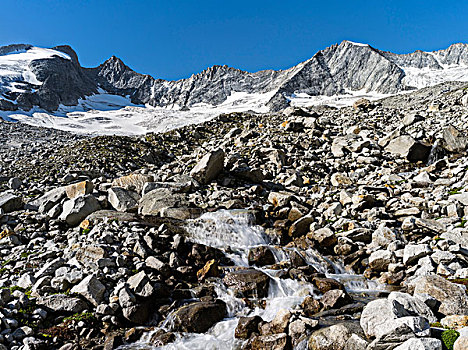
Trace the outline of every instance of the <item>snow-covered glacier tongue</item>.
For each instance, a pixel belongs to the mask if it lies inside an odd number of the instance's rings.
[[[68,45],[46,49],[25,45],[8,45],[0,48],[0,117],[9,120],[85,134],[103,134],[136,135],[151,132],[161,132],[211,119],[222,113],[251,111],[256,113],[277,112],[289,106],[308,107],[323,105],[342,107],[351,105],[360,98],[373,100],[449,81],[468,81],[468,44],[455,44],[446,49],[432,52],[417,51],[410,54],[396,54],[379,50],[367,44],[344,41],[318,52],[310,59],[286,70],[266,70],[252,73],[225,66],[214,66],[189,78],[176,81],[166,81],[137,73],[124,64],[119,58],[112,57],[96,68],[82,68],[75,53]]]

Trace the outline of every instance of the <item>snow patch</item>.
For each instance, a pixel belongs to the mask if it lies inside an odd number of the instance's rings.
[[[36,85],[41,85],[43,82],[38,81],[34,74],[29,68],[29,64],[34,60],[50,58],[56,56],[71,60],[70,56],[69,56],[64,53],[55,50],[36,47],[33,47],[27,50],[15,51],[4,55],[0,55],[0,93],[9,91],[12,92],[26,91],[24,88],[18,87],[18,83],[24,82]]]

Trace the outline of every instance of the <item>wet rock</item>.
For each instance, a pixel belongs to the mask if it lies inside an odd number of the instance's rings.
[[[59,219],[64,221],[71,226],[76,226],[82,221],[90,214],[100,209],[99,203],[96,198],[92,195],[87,195],[74,198],[67,201],[63,204],[63,211],[59,218]]]
[[[205,280],[206,278],[213,277],[219,277],[220,274],[219,269],[217,262],[213,259],[209,261],[208,261],[203,268],[198,271],[197,272],[197,278],[200,280]]]
[[[217,150],[212,152],[207,153],[195,166],[190,173],[190,175],[199,182],[203,184],[207,184],[218,177],[218,175],[222,172],[224,165],[224,159],[225,155],[223,150]]]
[[[322,307],[322,305],[319,300],[314,299],[312,296],[307,296],[302,303],[301,306],[305,315],[308,317],[312,317],[320,311]]]
[[[330,290],[325,293],[320,300],[320,301],[323,305],[323,310],[325,310],[342,307],[353,302],[352,298],[350,297],[346,291],[338,289],[333,289],[335,290]]]
[[[321,293],[325,293],[331,290],[335,289],[339,289],[344,290],[344,286],[338,281],[334,279],[330,278],[320,277],[314,277],[313,281],[314,285],[318,288]]]
[[[173,316],[173,329],[177,331],[204,333],[216,323],[222,320],[226,314],[226,304],[218,299],[216,302],[197,302],[186,305],[178,309]]]
[[[258,333],[259,329],[258,328],[260,323],[263,322],[262,318],[259,316],[253,316],[251,317],[240,317],[237,326],[235,330],[235,337],[239,339],[249,339],[253,333]]]
[[[241,270],[230,272],[225,276],[223,280],[226,285],[234,290],[235,294],[242,297],[256,297],[263,298],[267,296],[269,287],[269,283],[270,279],[268,275],[258,270],[250,269],[244,269],[246,270]]]
[[[249,265],[252,266],[260,266],[258,267],[269,265],[273,265],[275,262],[275,258],[271,250],[266,246],[262,246],[258,247],[255,247],[250,249],[248,256]]]

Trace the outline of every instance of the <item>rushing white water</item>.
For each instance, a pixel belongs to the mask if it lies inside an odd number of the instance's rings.
[[[177,350],[184,349],[196,350],[201,349],[219,350],[240,349],[243,342],[235,338],[234,334],[239,317],[259,315],[265,321],[270,322],[281,309],[293,310],[309,295],[318,296],[313,285],[308,282],[279,277],[279,271],[266,268],[259,269],[270,277],[270,285],[264,308],[257,307],[252,309],[247,306],[244,300],[236,297],[232,290],[228,288],[220,281],[214,286],[219,299],[223,300],[227,306],[227,318],[213,326],[209,331],[203,334],[191,334],[185,333],[177,334],[176,339],[173,343],[160,347],[154,346],[149,342],[153,333],[146,334],[139,343],[121,347],[128,350],[145,349]],[[187,227],[189,238],[194,242],[218,248],[224,251],[236,266],[247,267],[249,250],[253,247],[268,245],[274,253],[277,262],[286,261],[292,249],[299,253],[295,248],[280,248],[269,245],[269,240],[261,227],[254,225],[255,220],[253,214],[247,210],[240,210],[228,211],[224,210],[216,212],[204,214],[199,219],[191,221]],[[331,261],[312,249],[300,252],[306,262],[322,273],[326,273],[328,277],[342,281],[349,290],[358,291],[365,291],[379,289],[377,284],[365,280],[362,276],[352,275],[346,272],[344,266]],[[307,349],[307,341],[303,340],[295,349]],[[170,316],[162,326],[163,329],[170,329]]]

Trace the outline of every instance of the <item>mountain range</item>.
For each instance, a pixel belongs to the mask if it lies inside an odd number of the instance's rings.
[[[183,111],[198,106],[219,106],[235,96],[255,96],[265,110],[278,111],[288,106],[297,99],[307,97],[345,95],[358,91],[383,95],[395,94],[428,86],[447,81],[468,81],[468,44],[453,44],[447,49],[430,52],[419,51],[409,54],[397,54],[376,49],[369,45],[343,41],[318,52],[310,59],[286,70],[264,70],[252,73],[226,66],[213,66],[186,79],[168,81],[135,72],[120,59],[114,56],[95,68],[82,67],[74,50],[66,45],[46,49],[23,44],[16,44],[0,47],[0,111],[24,112],[39,110],[53,113],[64,107],[76,106],[91,96],[106,95],[120,96],[127,99],[129,104],[168,108]],[[242,100],[233,102],[242,105]]]

